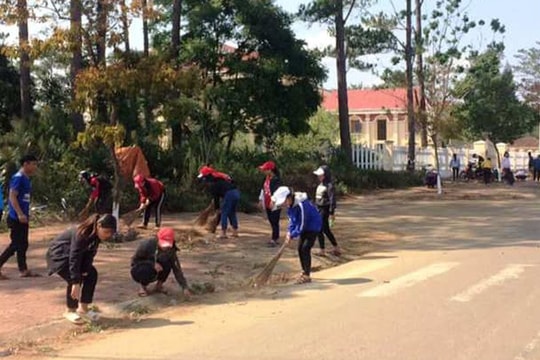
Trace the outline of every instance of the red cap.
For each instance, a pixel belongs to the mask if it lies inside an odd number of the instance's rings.
[[[200,178],[203,177],[213,174],[215,171],[214,169],[208,166],[204,166],[200,169],[198,177]]]
[[[137,185],[141,186],[143,183],[145,179],[143,175],[138,174],[133,177],[134,184]]]
[[[158,245],[161,247],[172,247],[174,244],[175,240],[175,236],[174,229],[172,228],[166,227],[160,229],[157,234],[158,241]]]
[[[275,169],[276,167],[275,163],[272,161],[268,161],[257,167],[262,171],[271,171]]]

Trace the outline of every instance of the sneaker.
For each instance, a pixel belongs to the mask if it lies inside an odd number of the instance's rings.
[[[80,325],[84,323],[84,321],[83,319],[78,313],[74,312],[65,312],[63,315],[64,318],[73,323],[77,325]]]
[[[268,247],[273,248],[277,247],[279,245],[276,241],[272,240],[270,240],[267,244]]]
[[[77,312],[77,314],[83,321],[92,322],[99,320],[100,316],[101,315],[97,312],[93,310],[90,310],[86,312]]]

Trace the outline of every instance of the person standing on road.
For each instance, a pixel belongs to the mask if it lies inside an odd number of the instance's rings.
[[[325,247],[325,236],[327,237],[333,246],[332,254],[339,256],[342,254],[331,228],[330,220],[333,223],[335,219],[336,200],[335,195],[334,185],[332,181],[330,170],[326,164],[318,168],[313,172],[318,178],[320,182],[316,190],[315,201],[317,208],[322,220],[322,227],[321,231],[318,235],[318,239],[320,248],[319,256],[326,256]]]
[[[131,266],[131,275],[134,281],[140,284],[141,288],[138,294],[142,297],[146,296],[150,293],[147,287],[150,283],[156,282],[154,292],[167,293],[163,286],[172,270],[178,284],[182,287],[184,295],[188,298],[191,294],[177,255],[178,249],[175,242],[175,234],[173,228],[163,228],[158,231],[156,238],[152,238],[141,241],[132,259]]]
[[[7,224],[10,230],[10,237],[11,241],[9,245],[0,256],[0,280],[7,279],[2,273],[2,267],[13,255],[17,254],[17,260],[18,268],[21,277],[31,277],[39,275],[28,270],[26,258],[26,254],[29,244],[28,240],[29,236],[29,218],[31,195],[31,182],[30,178],[37,171],[38,161],[36,157],[32,155],[24,155],[20,161],[21,167],[19,171],[11,177],[9,192]]]
[[[86,171],[81,171],[79,174],[79,181],[86,184],[92,188],[92,192],[86,205],[79,215],[79,218],[84,217],[89,215],[91,209],[94,208],[94,211],[99,214],[112,213],[112,183],[104,176],[99,176]]]
[[[161,213],[163,204],[165,197],[165,188],[163,183],[156,179],[152,178],[146,178],[141,175],[135,175],[133,179],[135,188],[138,190],[140,199],[140,205],[138,209],[140,211],[144,210],[143,223],[138,228],[146,229],[148,225],[152,211],[155,211],[155,224],[158,229],[161,225],[162,215]]]
[[[483,172],[484,182],[486,185],[490,183],[492,174],[492,164],[491,159],[489,156],[482,164],[482,168]]]
[[[301,284],[311,282],[311,249],[322,228],[322,222],[321,217],[316,207],[309,200],[307,194],[303,192],[295,192],[289,187],[283,186],[278,188],[271,198],[273,202],[277,207],[285,206],[288,208],[287,212],[289,219],[288,230],[286,238],[287,243],[296,238],[299,238],[298,251],[300,261],[302,269],[302,273],[296,283]]]
[[[457,154],[453,154],[452,158],[450,162],[450,167],[452,170],[452,177],[454,182],[456,182],[459,178],[460,163],[460,159],[457,156]]]
[[[528,155],[528,168],[530,176],[534,179],[535,175],[534,168],[534,157],[533,157],[531,152],[529,150]]]
[[[503,156],[503,158],[501,164],[502,169],[503,173],[503,178],[508,184],[512,186],[515,182],[514,175],[511,169],[511,164],[508,151],[506,151]]]
[[[265,210],[267,215],[268,220],[271,226],[272,232],[271,240],[269,241],[268,246],[273,247],[277,246],[279,244],[280,230],[279,226],[280,224],[281,208],[274,208],[271,199],[272,194],[281,186],[281,182],[278,169],[273,161],[268,161],[257,168],[266,175],[262,185],[262,187],[259,198],[261,209]]]
[[[88,218],[76,228],[72,227],[56,237],[51,243],[46,254],[46,258],[50,276],[57,273],[67,283],[66,294],[67,311],[63,315],[68,320],[76,324],[81,324],[86,320],[94,321],[98,319],[98,314],[94,311],[90,310],[89,306],[92,302],[99,274],[93,264],[100,242],[110,240],[115,233],[117,224],[115,217],[110,214],[94,214]]]
[[[534,158],[534,177],[533,175],[534,181],[540,181],[540,153],[535,160]]]
[[[237,206],[240,199],[240,193],[233,181],[231,177],[224,173],[216,171],[216,170],[209,166],[203,166],[200,171],[198,177],[203,183],[207,190],[213,198],[215,210],[221,211],[220,219],[221,223],[221,233],[218,239],[227,239],[227,232],[229,221],[231,225],[233,237],[238,237],[238,231]],[[223,203],[220,208],[220,198],[223,198]]]

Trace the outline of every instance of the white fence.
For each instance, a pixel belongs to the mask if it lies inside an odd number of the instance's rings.
[[[357,144],[353,144],[353,163],[358,167],[362,169],[376,169],[392,171],[401,171],[407,169],[408,151],[408,147],[397,147],[390,145],[382,144],[378,144],[375,148],[371,148]],[[458,148],[454,147],[447,147],[443,148],[438,148],[438,155],[441,172],[444,176],[451,172],[449,165],[453,154],[456,154],[460,162],[461,169],[464,169],[472,158],[472,155],[476,153],[485,156],[484,152],[465,147]],[[419,169],[430,166],[435,166],[435,151],[433,147],[417,148],[415,154],[415,167]],[[528,168],[528,150],[513,150],[509,150],[511,164],[514,171]],[[504,144],[498,144],[499,151],[501,158],[505,150]],[[494,166],[498,168],[497,159],[492,159]]]

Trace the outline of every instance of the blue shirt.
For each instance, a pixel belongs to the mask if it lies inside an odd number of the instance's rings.
[[[20,171],[12,176],[10,183],[10,190],[14,190],[18,192],[17,199],[20,207],[23,213],[28,217],[29,215],[30,205],[31,183],[30,178],[25,175]],[[18,215],[10,200],[9,203],[9,217],[15,220],[18,220]]]
[[[310,201],[306,199],[288,209],[288,214],[289,220],[288,231],[292,238],[296,238],[305,232],[320,232],[322,227],[322,219],[317,209]]]

